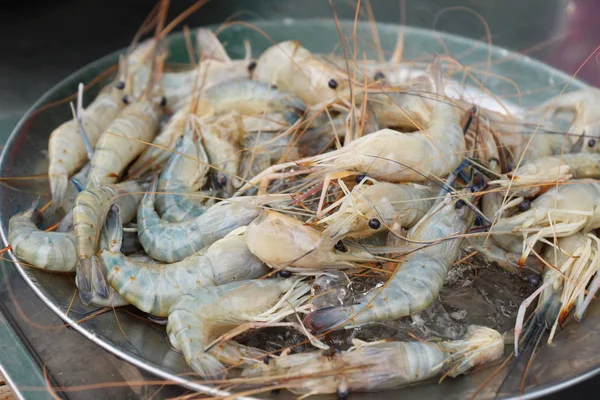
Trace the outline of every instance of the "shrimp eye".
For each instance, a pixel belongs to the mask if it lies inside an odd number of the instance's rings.
[[[122,97],[122,102],[125,104],[129,104],[129,99],[127,95],[126,95]]]
[[[355,181],[358,184],[362,182],[362,181],[368,176],[364,173],[361,174],[356,176]]]
[[[257,64],[255,61],[251,61],[248,65],[247,67],[248,71],[252,71],[256,68]]]
[[[527,277],[527,279],[528,283],[533,286],[538,286],[540,283],[540,276],[537,274],[532,274]]]
[[[594,147],[596,143],[596,140],[594,139],[590,139],[588,142],[588,147]]]
[[[278,273],[278,275],[282,278],[288,278],[292,276],[292,272],[287,270],[280,270]]]
[[[376,81],[385,79],[385,76],[383,72],[379,71],[377,71],[374,75],[374,80]]]
[[[379,220],[375,218],[373,218],[368,221],[368,224],[370,228],[375,230],[380,228],[381,224]]]
[[[455,206],[454,204],[455,209],[462,209],[465,205],[466,204],[464,200],[460,199],[456,201]]]
[[[526,199],[527,200],[523,200],[518,206],[519,210],[522,212],[528,211],[530,209],[531,205],[531,201]]]
[[[334,79],[330,79],[328,82],[328,86],[332,89],[336,89],[338,86],[338,82]]]
[[[125,87],[125,82],[121,81],[118,81],[115,86],[118,90],[123,90]]]
[[[267,355],[263,358],[263,362],[268,365],[272,359],[273,357],[269,355]]]
[[[166,106],[167,102],[167,100],[165,96],[162,96],[160,103],[161,108],[162,107]]]
[[[340,400],[345,400],[347,399],[349,395],[349,391],[346,389],[338,389],[336,393],[337,399]]]
[[[348,250],[344,243],[340,240],[335,244],[334,248],[339,251],[344,253],[348,251]]]

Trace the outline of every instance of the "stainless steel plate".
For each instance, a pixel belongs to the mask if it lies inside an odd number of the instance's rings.
[[[181,355],[170,348],[163,327],[149,322],[142,317],[125,311],[110,312],[76,323],[97,308],[82,306],[77,296],[68,308],[74,296],[74,282],[71,276],[46,273],[21,265],[11,253],[16,268],[38,296],[62,319],[95,343],[122,358],[162,378],[206,393],[225,394],[196,379]],[[516,104],[531,105],[558,93],[570,78],[564,74],[529,58],[481,43],[442,33],[405,27],[405,59],[430,60],[434,53],[450,55],[464,65],[471,66],[467,82],[477,87],[473,78],[483,82],[493,94],[504,97]],[[65,104],[36,113],[40,107],[75,93],[78,82],[88,82],[118,60],[115,52],[81,69],[57,85],[39,100],[23,118],[10,137],[0,159],[1,176],[8,177],[42,174],[47,172],[47,140],[52,129],[71,117],[69,107]],[[542,346],[530,371],[525,386],[525,398],[537,397],[560,389],[590,377],[600,371],[600,346],[597,336],[600,326],[600,307],[595,303],[582,323],[570,323],[558,335],[553,346]],[[271,39],[245,26],[235,25],[227,29],[220,35],[232,57],[240,57],[244,55],[243,40],[250,39],[256,56],[274,41],[297,39],[313,52],[339,51],[339,38],[334,22],[327,20],[283,20],[256,23]],[[387,393],[384,397],[463,399],[480,387],[495,368],[491,367],[457,379],[448,379],[442,384],[425,384]],[[7,227],[10,216],[25,209],[40,195],[44,201],[50,197],[46,178],[30,181],[11,181],[0,187],[0,219],[2,240],[7,244]],[[514,370],[499,394],[500,398],[518,398],[523,367]],[[360,60],[364,51],[371,58],[376,57],[369,25],[358,25]],[[394,49],[399,26],[377,24],[382,44],[388,52]],[[174,35],[168,39],[173,61],[187,62],[182,35]],[[503,370],[486,387],[483,397],[491,397],[506,374]],[[342,30],[352,37],[352,23],[342,23]],[[572,81],[569,90],[585,87],[583,83]],[[463,81],[463,71],[458,71],[455,76],[456,81]],[[382,395],[362,394],[352,398],[368,398]],[[93,89],[86,96],[89,101],[98,91]],[[512,80],[498,79],[492,73]],[[283,392],[279,398],[288,398]]]

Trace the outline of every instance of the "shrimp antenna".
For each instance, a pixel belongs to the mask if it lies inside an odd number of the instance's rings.
[[[71,101],[70,105],[74,120],[78,126],[80,134],[86,150],[88,160],[92,160],[94,152],[93,146],[91,144],[83,126],[83,105],[82,107],[83,99],[83,93],[84,87],[83,83],[79,83],[78,87],[77,102],[77,106],[76,110]]]

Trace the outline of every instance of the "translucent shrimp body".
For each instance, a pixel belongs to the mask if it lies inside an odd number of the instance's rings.
[[[46,232],[39,229],[36,225],[41,222],[42,216],[35,204],[32,208],[22,213],[14,215],[9,222],[8,237],[11,248],[19,258],[32,266],[50,271],[61,272],[74,272],[77,261],[77,254],[76,249],[75,236],[73,232]]]
[[[137,218],[139,239],[146,253],[156,260],[170,263],[180,261],[222,238],[235,229],[247,225],[259,215],[261,207],[267,204],[288,199],[290,196],[265,196],[232,198],[216,204],[208,209],[196,219],[173,223],[161,220],[154,207],[155,190],[151,187],[144,197],[140,205]]]
[[[156,199],[156,208],[162,219],[171,222],[177,222],[199,216],[206,208],[200,203],[204,198],[200,196],[191,196],[185,195],[195,192],[204,185],[209,168],[209,161],[204,147],[192,127],[188,127],[187,131],[179,140],[174,152],[170,157],[158,180],[158,193]]]
[[[207,346],[220,335],[246,322],[260,320],[261,316],[272,316],[276,320],[275,310],[284,310],[291,311],[304,302],[310,289],[308,284],[292,279],[265,279],[233,282],[220,286],[200,289],[182,296],[173,305],[169,312],[167,331],[172,344],[182,351],[188,364],[204,378],[223,378],[227,372],[222,362],[215,357],[227,344],[220,344],[221,350],[217,348],[207,352]],[[282,295],[287,292],[286,301],[281,302]]]
[[[372,254],[359,248],[348,247],[342,251],[335,250],[330,246],[321,246],[322,240],[321,232],[297,219],[275,211],[266,209],[249,225],[246,234],[246,243],[251,252],[268,265],[280,268],[286,267],[311,268],[336,267],[353,267],[355,261],[372,261],[376,259]]]
[[[92,160],[89,174],[88,187],[96,187],[116,182],[130,162],[134,160],[146,147],[145,142],[150,142],[154,137],[159,126],[159,120],[161,111],[159,105],[153,100],[142,99],[125,108],[121,113],[106,129],[98,140]]]
[[[384,182],[377,182],[371,185],[360,183],[350,192],[346,195],[337,211],[330,216],[319,220],[319,224],[325,224],[326,228],[323,233],[324,241],[334,244],[339,240],[345,237],[360,238],[369,236],[379,231],[391,229],[398,233],[401,228],[410,228],[422,218],[433,205],[436,194],[432,188],[416,184],[395,184]]]
[[[464,200],[455,198],[455,194],[448,194],[443,200],[432,208],[408,233],[408,237],[412,243],[421,243],[423,247],[407,255],[382,289],[371,292],[358,304],[352,306],[323,308],[308,315],[304,322],[311,330],[320,332],[349,325],[355,325],[395,319],[422,311],[430,305],[439,294],[449,269],[460,253],[461,238],[454,236],[466,233],[474,221],[474,212],[464,204]]]
[[[530,209],[526,211],[510,217],[499,219],[491,230],[492,234],[496,232],[511,232],[523,235],[527,238],[523,243],[523,252],[521,261],[525,260],[539,239],[545,237],[563,237],[571,235],[579,231],[587,232],[600,227],[600,210],[597,206],[597,202],[600,195],[600,182],[594,181],[579,181],[575,180],[567,184],[552,188],[531,202]]]
[[[396,388],[422,381],[440,375],[455,377],[464,373],[479,365],[489,363],[501,357],[504,350],[504,341],[500,333],[488,327],[470,325],[464,338],[459,340],[430,343],[421,341],[409,342],[386,341],[371,343],[356,341],[354,346],[348,351],[332,355],[323,355],[319,352],[297,353],[273,359],[267,364],[254,364],[245,368],[242,373],[242,377],[251,377],[264,382],[287,386],[289,390],[296,394],[310,395],[325,394],[338,394],[338,397],[345,397],[351,392],[369,391]]]
[[[53,201],[58,205],[62,203],[67,187],[69,177],[85,164],[87,157],[86,149],[76,120],[71,120],[62,124],[52,132],[49,141],[49,168],[48,172]],[[83,111],[82,120],[83,128],[91,145],[95,146],[102,134],[125,106],[121,99],[123,92],[111,86],[104,88],[89,106]]]
[[[74,230],[76,239],[78,261],[76,281],[82,301],[86,304],[90,302],[96,292],[93,284],[94,280],[98,280],[98,275],[101,271],[95,255],[99,249],[101,229],[111,204],[118,204],[122,214],[122,220],[127,223],[135,217],[138,204],[141,198],[141,186],[133,181],[86,190],[80,193],[75,202],[73,213]]]
[[[349,98],[349,80],[346,73],[334,65],[316,57],[309,51],[301,46],[300,41],[285,41],[274,45],[263,52],[257,61],[257,65],[254,75],[255,79],[274,85],[282,89],[293,93],[309,106],[321,103],[328,103],[340,98]]]
[[[217,286],[234,281],[242,280],[255,279],[265,275],[269,270],[263,263],[250,253],[245,244],[244,235],[245,227],[235,231],[195,254],[177,263],[171,264],[149,264],[133,260],[119,252],[104,250],[100,252],[98,256],[109,283],[124,298],[139,309],[152,315],[166,317],[172,304],[182,295],[203,287]]]

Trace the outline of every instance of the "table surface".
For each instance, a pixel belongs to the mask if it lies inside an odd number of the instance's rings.
[[[0,1],[0,48],[3,52],[0,67],[0,140],[4,140],[19,118],[31,104],[53,85],[76,70],[103,55],[126,46],[153,3],[147,0],[54,0],[4,1]],[[10,264],[4,262],[0,267],[0,315],[16,334],[0,335],[0,348],[27,351],[31,356],[31,366],[22,363],[17,354],[9,358],[0,350],[0,359],[5,373],[23,398],[51,398],[45,387],[45,380],[50,381],[52,387],[75,387],[115,382],[141,382],[135,384],[97,388],[85,387],[57,395],[71,399],[117,398],[121,399],[170,398],[186,392],[182,388],[145,385],[152,377],[106,352],[67,327],[36,298]],[[445,0],[406,1],[406,12],[401,18],[400,1],[370,0],[377,21],[397,23],[403,21],[410,25],[432,28],[478,39],[485,38],[488,27],[493,44],[526,53],[573,75],[594,50],[600,36],[600,27],[596,20],[600,10],[600,2],[593,0],[509,0],[495,1],[473,0],[454,1],[451,8]],[[329,2],[322,0],[284,1],[214,0],[186,21],[191,26],[219,23],[235,14],[252,18],[331,18]],[[600,392],[600,378],[595,378],[545,398],[554,400]],[[600,67],[593,56],[591,61],[581,68],[579,77],[596,86],[600,85]],[[339,18],[352,19],[355,11],[344,1],[335,1]],[[190,0],[171,0],[171,15],[175,15],[194,2]],[[0,385],[0,400],[10,398],[5,385]]]

